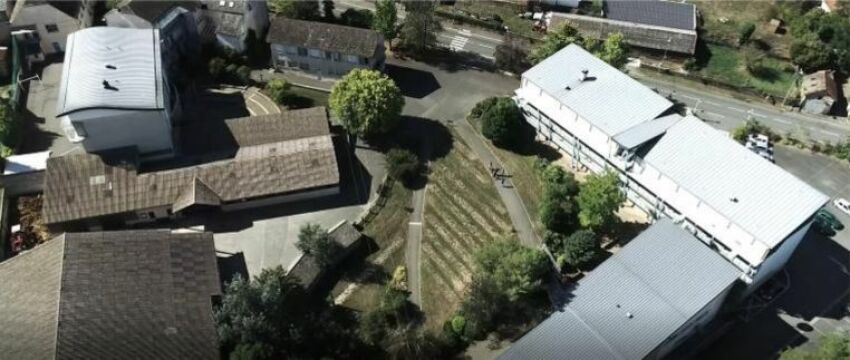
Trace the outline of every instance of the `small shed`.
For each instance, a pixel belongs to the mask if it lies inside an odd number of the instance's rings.
[[[343,220],[328,230],[328,235],[340,246],[341,250],[333,262],[328,268],[335,266],[353,252],[359,245],[362,235],[350,222]],[[312,255],[303,254],[289,269],[288,274],[298,279],[305,289],[309,292],[313,290],[324,274],[326,269],[320,265]]]
[[[834,71],[828,70],[821,70],[819,71],[805,75],[802,80],[801,89],[801,101],[803,102],[802,111],[807,113],[824,115],[829,113],[838,96],[838,92],[834,77]]]

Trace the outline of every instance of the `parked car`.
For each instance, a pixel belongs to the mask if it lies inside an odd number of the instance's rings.
[[[824,235],[829,236],[833,236],[838,231],[842,230],[844,226],[834,215],[825,209],[820,209],[815,215],[813,223],[815,230]]]
[[[761,134],[749,134],[745,143],[745,147],[765,159],[773,163],[774,162],[773,147],[768,136]]]
[[[833,205],[843,212],[848,215],[850,215],[850,201],[847,200],[843,198],[838,198],[833,201]]]

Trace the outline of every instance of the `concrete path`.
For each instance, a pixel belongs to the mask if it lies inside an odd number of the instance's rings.
[[[512,184],[510,177],[505,179],[504,186],[501,181],[494,179],[494,185],[502,200],[505,205],[518,238],[523,245],[534,248],[538,248],[542,245],[542,241],[534,232],[530,217],[522,200]],[[456,124],[455,128],[457,132],[485,165],[494,164],[498,164],[499,167],[504,168],[499,160],[476,130],[465,120],[462,120]]]
[[[410,292],[410,301],[418,306],[422,306],[421,283],[421,247],[423,228],[425,196],[427,185],[426,186],[413,192],[411,203],[412,212],[408,226],[408,231],[405,254],[405,262],[408,273],[408,288]]]

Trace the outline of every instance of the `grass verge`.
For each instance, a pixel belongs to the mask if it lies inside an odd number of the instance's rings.
[[[741,57],[742,51],[734,48],[716,45],[708,45],[710,54],[706,64],[698,73],[704,76],[711,77],[726,83],[741,86],[748,86],[767,94],[782,98],[795,83],[796,79],[791,63],[789,62],[769,57],[763,59],[763,64],[765,75],[760,77],[754,76],[745,69],[744,62]]]
[[[365,311],[376,308],[380,300],[382,285],[392,273],[396,266],[403,264],[408,222],[410,214],[407,210],[411,204],[412,191],[395,182],[390,192],[385,205],[371,222],[364,227],[363,232],[369,239],[371,253],[365,260],[357,263],[349,264],[344,271],[343,279],[337,283],[331,293],[334,298],[347,291],[351,292],[343,303],[347,307],[361,311]]]
[[[452,6],[456,9],[480,16],[478,17],[490,18],[497,16],[501,19],[503,24],[511,32],[537,39],[542,37],[540,33],[533,31],[533,24],[531,20],[520,18],[518,15],[525,12],[525,8],[520,5],[508,2],[488,1],[458,1]]]
[[[486,169],[463,141],[454,135],[453,149],[447,156],[433,163],[425,198],[425,211],[422,250],[422,292],[423,310],[426,316],[426,328],[438,332],[442,325],[457,308],[465,294],[465,288],[471,279],[474,252],[483,244],[511,235],[512,228],[507,211],[498,194]]]

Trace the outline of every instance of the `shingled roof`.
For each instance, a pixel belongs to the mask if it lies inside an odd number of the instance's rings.
[[[72,233],[61,235],[47,243],[0,264],[0,322],[0,352],[13,359],[106,359],[129,358],[162,359],[219,359],[217,340],[212,313],[212,296],[221,294],[212,235],[208,233],[176,234],[163,230]]]
[[[324,109],[314,112],[310,119],[324,124],[309,124],[300,116],[294,122],[282,118],[256,117],[240,118],[229,123],[243,144],[256,144],[239,148],[234,158],[188,167],[140,174],[134,166],[111,166],[103,157],[93,154],[78,154],[48,159],[46,174],[44,214],[46,223],[51,224],[154,208],[167,207],[179,208],[199,198],[193,189],[198,181],[203,183],[204,204],[215,195],[224,203],[273,195],[284,194],[337,185],[339,181],[338,167]],[[269,132],[261,137],[264,144],[258,139],[261,128]],[[280,122],[270,126],[269,121]],[[311,131],[305,131],[301,127],[308,127]]]
[[[376,48],[383,40],[380,34],[373,30],[364,29],[332,24],[291,19],[277,16],[272,22],[267,37],[267,42],[272,43],[291,45],[328,51],[334,51],[342,53],[367,57],[373,56]]]

